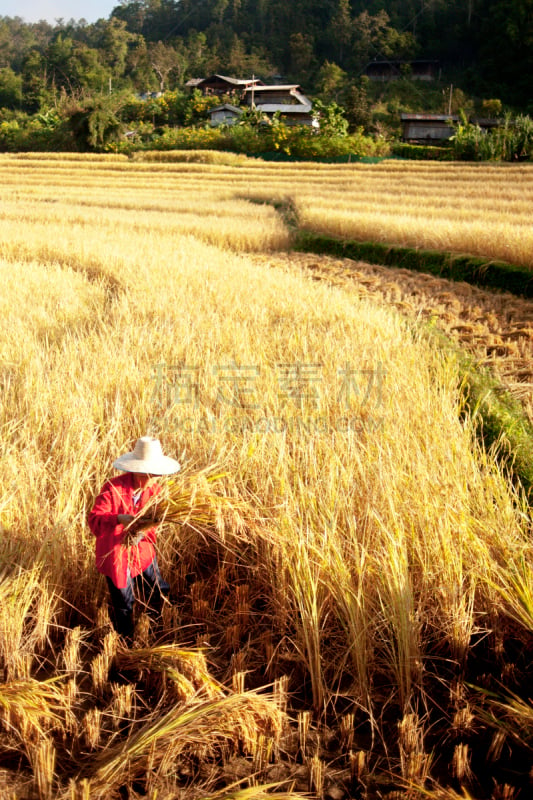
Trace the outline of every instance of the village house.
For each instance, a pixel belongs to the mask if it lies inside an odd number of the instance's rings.
[[[243,113],[242,109],[230,104],[223,104],[209,110],[210,123],[214,127],[224,124],[227,125],[232,125],[236,123]]]
[[[442,115],[419,113],[401,113],[402,129],[402,140],[417,143],[428,143],[449,140],[454,134],[456,124],[461,120],[458,116],[450,114]],[[492,118],[471,118],[469,122],[485,131],[489,131],[497,127],[501,124],[500,120]]]
[[[457,116],[446,114],[442,115],[418,113],[401,113],[402,133],[402,138],[404,141],[417,143],[429,143],[448,140],[454,133],[454,124],[460,120]]]
[[[265,85],[249,87],[245,90],[245,102],[249,107],[254,107],[271,118],[278,113],[285,124],[290,126],[300,124],[314,127],[318,127],[318,123],[312,113],[312,102],[302,93],[300,85],[281,85]]]
[[[318,121],[313,118],[311,101],[303,94],[298,84],[285,84],[265,85],[260,79],[239,79],[217,74],[204,79],[192,79],[185,84],[192,89],[198,89],[205,95],[232,96],[244,105],[255,108],[271,119],[277,113],[285,124],[290,126],[297,124],[318,127]],[[227,124],[234,124],[242,112],[234,105],[226,103],[208,111],[212,125]]]

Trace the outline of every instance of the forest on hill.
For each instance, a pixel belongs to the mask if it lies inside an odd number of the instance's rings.
[[[338,95],[358,88],[368,61],[430,59],[439,60],[445,77],[469,96],[500,99],[506,107],[529,114],[532,100],[529,77],[533,69],[533,3],[529,0],[314,0],[168,0],[120,0],[109,18],[89,24],[82,20],[28,23],[19,18],[0,17],[0,107],[35,112],[47,105],[57,92],[106,92],[126,89],[140,92],[180,88],[188,79],[218,72],[241,77],[253,74],[273,83],[281,78],[300,83],[306,92]]]

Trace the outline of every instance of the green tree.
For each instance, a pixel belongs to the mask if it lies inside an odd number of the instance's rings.
[[[321,99],[327,101],[338,100],[347,78],[347,73],[336,64],[325,60],[318,73],[316,83]]]
[[[54,87],[59,88],[63,87],[72,91],[73,87],[71,75],[73,49],[74,45],[72,38],[61,33],[60,31],[48,47],[45,56],[47,64],[48,79],[52,83]]]
[[[290,70],[291,74],[298,76],[308,75],[309,71],[313,69],[316,62],[314,51],[315,51],[314,40],[313,35],[296,32],[291,34],[289,39],[290,61]]]
[[[136,39],[133,33],[127,30],[127,26],[125,21],[111,17],[109,21],[101,20],[95,26],[99,28],[100,35],[97,45],[102,53],[102,60],[110,69],[114,78],[119,81],[125,73],[127,58],[130,46]]]
[[[149,54],[147,44],[144,38],[141,34],[136,34],[128,51],[125,74],[128,79],[139,92],[144,92],[157,86],[154,72],[150,62]]]
[[[26,55],[23,62],[21,75],[22,81],[22,85],[23,105],[26,111],[33,113],[39,111],[48,94],[47,67],[47,63],[45,58],[37,49],[32,49]]]
[[[371,15],[368,11],[363,11],[354,21],[354,33],[353,46],[351,54],[351,66],[360,72],[369,60],[376,59],[388,59],[411,58],[416,50],[416,42],[413,35],[407,31],[400,32],[390,25],[390,19],[386,11],[382,10],[375,15]]]
[[[479,24],[476,30],[478,42],[478,57],[482,67],[486,89],[508,97],[511,103],[532,103],[531,76],[533,72],[533,0],[482,0],[478,14]]]
[[[123,125],[119,118],[118,113],[120,107],[114,95],[95,95],[79,100],[67,99],[62,110],[63,115],[67,118],[74,140],[81,151],[92,150],[102,150],[107,145],[120,139],[123,129]]]
[[[337,7],[333,15],[329,26],[329,30],[336,52],[336,56],[339,62],[343,63],[345,56],[351,45],[353,38],[353,23],[351,15],[350,0],[338,0]]]
[[[146,18],[149,12],[150,2],[147,0],[119,0],[119,5],[112,10],[112,17],[122,20],[126,23],[128,31],[135,34],[140,34],[143,32]]]
[[[109,89],[112,73],[111,69],[101,61],[101,51],[87,46],[82,43],[76,42],[73,47],[72,54],[69,61],[70,71],[70,80],[72,85],[84,89],[88,89],[100,92]]]
[[[315,100],[313,107],[313,115],[318,121],[320,125],[320,133],[323,134],[337,136],[345,136],[348,131],[348,122],[344,113],[344,109],[335,102],[325,103],[319,100]]]
[[[160,91],[164,92],[167,81],[169,77],[173,72],[185,69],[184,56],[178,53],[173,46],[159,42],[148,46],[148,51],[150,64],[158,78]]]
[[[9,67],[0,68],[0,108],[8,108],[12,109],[20,107],[22,99],[22,77],[18,75]]]
[[[206,67],[207,62],[210,56],[210,49],[207,44],[207,38],[205,33],[193,30],[188,32],[186,39],[186,49],[188,54],[189,64],[189,71],[191,75],[195,77],[206,76],[207,72]]]
[[[371,105],[367,90],[369,80],[365,75],[359,81],[351,83],[346,92],[343,103],[345,114],[349,124],[350,130],[354,131],[362,127],[366,132],[369,129],[371,120]]]
[[[262,74],[268,74],[272,69],[271,65],[263,53],[255,49],[247,50],[245,43],[242,39],[235,35],[233,39],[226,63],[227,67],[225,67],[230,75],[235,75],[241,77]]]
[[[500,116],[502,112],[502,102],[497,97],[492,99],[484,99],[482,102],[482,108],[484,113],[489,117],[495,118]]]

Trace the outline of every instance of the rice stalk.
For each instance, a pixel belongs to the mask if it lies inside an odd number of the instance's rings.
[[[294,608],[293,619],[296,633],[293,645],[298,652],[309,673],[312,687],[313,705],[316,714],[320,714],[324,709],[327,693],[323,670],[322,635],[329,604],[329,591],[325,585],[327,581],[324,570],[324,553],[315,542],[311,530],[299,535],[296,541],[292,541],[284,555],[284,565],[286,573],[285,581],[288,600]]]
[[[404,532],[400,529],[383,530],[383,551],[381,555],[382,572],[379,578],[379,601],[383,619],[382,648],[397,687],[400,707],[407,713],[412,696],[413,690],[421,688],[422,666],[420,620],[416,607],[413,582],[413,574],[409,567],[409,557]]]
[[[79,625],[75,627],[67,630],[65,641],[62,652],[62,658],[64,669],[68,672],[76,673],[81,669],[82,661],[80,651],[80,647],[86,635],[81,629]]]
[[[478,800],[465,787],[461,787],[461,794],[450,787],[445,787],[440,785],[434,781],[431,788],[422,783],[412,782],[404,782],[404,791],[396,793],[391,793],[387,796],[391,799],[397,795],[399,800]]]
[[[364,578],[372,569],[369,557],[364,547],[359,547],[359,552],[343,553],[336,542],[331,552],[331,566],[328,572],[328,584],[338,619],[345,636],[344,648],[345,660],[343,669],[346,662],[351,663],[355,686],[353,692],[359,703],[369,711],[371,707],[369,678],[372,656],[372,634],[370,621],[372,616],[368,611],[369,598]]]
[[[497,581],[492,582],[493,587],[503,600],[506,613],[527,630],[533,632],[533,567],[523,555],[519,562],[508,564],[506,570],[501,572],[497,577]]]
[[[9,574],[5,568],[0,576],[0,669],[4,669],[4,677],[8,681],[29,677],[29,670],[33,656],[47,641],[48,631],[58,601],[50,591],[42,574],[42,565],[38,563],[32,568],[27,570],[20,568],[13,574]]]
[[[34,775],[34,781],[39,800],[53,800],[54,794],[55,773],[56,761],[56,750],[53,743],[47,736],[43,736],[28,752]]]
[[[485,698],[485,703],[476,709],[477,717],[488,726],[496,731],[504,738],[513,740],[533,752],[533,703],[530,699],[526,700],[514,693],[508,692],[507,696],[501,699],[492,693],[479,689],[480,693]]]
[[[325,767],[324,763],[317,753],[313,757],[308,760],[309,778],[309,788],[317,797],[322,798],[324,789]]]
[[[134,713],[136,696],[134,686],[130,683],[126,684],[112,684],[112,689],[113,697],[109,707],[109,712],[111,716],[113,728],[118,731],[124,722],[129,721]]]
[[[82,720],[81,729],[86,746],[91,750],[95,750],[99,747],[101,736],[102,712],[98,707],[93,707],[87,711]]]
[[[90,667],[94,691],[100,696],[103,696],[105,691],[109,688],[109,672],[119,646],[119,636],[114,629],[104,636],[102,651],[92,659]]]
[[[400,765],[402,777],[409,783],[419,783],[423,785],[429,775],[432,758],[424,749],[424,731],[422,722],[416,713],[406,713],[398,724],[398,742],[400,753]]]
[[[451,766],[454,777],[462,783],[471,781],[473,777],[473,773],[471,767],[471,753],[468,743],[463,742],[455,745]]]

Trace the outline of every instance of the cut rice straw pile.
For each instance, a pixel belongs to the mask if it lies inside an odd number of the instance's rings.
[[[115,656],[115,663],[119,669],[135,669],[139,671],[150,670],[165,673],[171,680],[178,681],[186,680],[197,695],[211,699],[220,698],[223,694],[221,685],[210,675],[203,653],[196,650],[188,650],[173,644],[133,649],[125,647],[119,647]]]
[[[251,692],[206,702],[192,701],[153,718],[125,741],[106,749],[94,759],[91,765],[91,783],[109,789],[120,784],[126,777],[142,776],[155,769],[162,774],[175,769],[175,762],[180,758],[194,753],[203,760],[230,753],[242,748],[242,752],[253,756],[259,742],[258,732],[275,741],[279,740],[282,729],[283,715],[275,703],[263,696]]]

